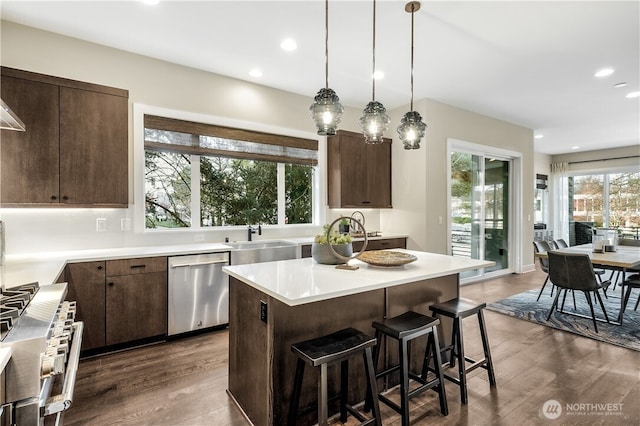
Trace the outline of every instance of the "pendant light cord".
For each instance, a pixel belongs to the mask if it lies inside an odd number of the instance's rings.
[[[328,54],[328,0],[325,0],[325,88],[329,88],[328,81],[328,68],[329,70],[328,61],[329,61]]]
[[[413,111],[413,103],[414,81],[414,13],[415,5],[411,3],[411,74],[410,78],[411,92],[410,111]]]
[[[375,61],[376,36],[376,0],[373,0],[373,45],[372,54],[373,58],[372,63],[373,63],[372,76],[372,101],[375,101],[375,74],[376,70]]]

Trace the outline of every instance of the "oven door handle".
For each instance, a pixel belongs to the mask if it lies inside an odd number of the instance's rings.
[[[46,416],[59,413],[68,409],[71,405],[73,399],[76,377],[79,361],[84,325],[82,321],[72,323],[74,330],[72,343],[68,359],[63,387],[61,394],[53,396],[47,399],[44,409],[44,415]]]

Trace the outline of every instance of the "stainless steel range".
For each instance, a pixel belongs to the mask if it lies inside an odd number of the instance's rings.
[[[71,405],[82,339],[83,322],[74,322],[75,312],[75,302],[64,301],[67,290],[67,283],[49,285],[40,287],[36,283],[3,290],[0,296],[0,347],[10,347],[12,356],[3,373],[4,391],[0,392],[2,407],[0,425],[17,425],[22,426],[41,425],[55,421],[56,425],[61,422],[61,414]]]

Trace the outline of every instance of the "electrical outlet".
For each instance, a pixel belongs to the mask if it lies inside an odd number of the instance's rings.
[[[268,307],[267,303],[263,301],[260,301],[260,318],[262,322],[267,323],[267,319]]]
[[[106,232],[107,230],[107,219],[105,218],[97,218],[96,221],[96,231],[99,232]]]

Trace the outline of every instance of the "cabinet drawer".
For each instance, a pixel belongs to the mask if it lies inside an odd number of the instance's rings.
[[[106,276],[114,276],[138,274],[157,272],[162,272],[167,270],[167,257],[151,257],[147,258],[139,258],[115,260],[106,261]]]
[[[406,238],[388,238],[390,239],[369,240],[367,246],[367,250],[379,250],[397,248],[406,248]],[[363,242],[361,241],[353,241],[353,250],[358,252],[362,248]]]

